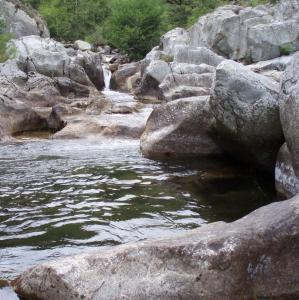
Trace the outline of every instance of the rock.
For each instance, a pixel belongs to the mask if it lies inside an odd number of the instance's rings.
[[[200,65],[200,64],[204,64],[216,67],[218,65],[224,60],[224,58],[216,54],[207,48],[203,47],[191,47],[187,46],[189,47],[180,47],[174,57],[174,61],[177,63],[184,63]]]
[[[199,299],[215,300],[230,299],[238,300],[251,299],[279,299],[283,300],[299,298],[299,197],[290,200],[274,203],[256,210],[247,216],[233,223],[216,222],[182,234],[159,240],[145,241],[118,246],[88,254],[56,260],[35,267],[25,272],[12,282],[17,293],[26,299],[36,298],[42,300],[54,299],[59,300],[81,299],[92,300],[103,299],[107,300],[122,299],[155,299],[159,300],[178,299],[186,300]]]
[[[62,43],[60,43],[48,38],[44,39],[37,36],[27,36],[16,40],[12,40],[12,44],[16,50],[16,59],[20,68],[26,73],[30,71],[35,71],[41,74],[50,77],[64,76],[64,67],[70,63],[70,58],[67,53]]]
[[[28,106],[21,102],[21,101],[9,99],[7,97],[0,95],[0,141],[7,136],[12,136],[12,135],[28,131],[48,130],[48,124],[47,120],[39,115]]]
[[[61,95],[64,97],[75,98],[84,98],[89,97],[90,92],[89,88],[85,86],[75,82],[68,78],[64,77],[60,77],[56,78],[57,85]]]
[[[189,44],[190,37],[189,36],[189,32],[182,28],[176,28],[168,32],[161,37],[160,42],[159,50],[163,50],[166,54],[172,56],[176,53],[177,47],[185,46]]]
[[[59,111],[58,107],[53,106],[50,116],[47,118],[48,128],[52,133],[54,133],[63,129],[67,124],[61,117]]]
[[[84,58],[84,62],[83,67],[86,73],[90,80],[98,90],[102,90],[105,86],[104,77],[103,71],[101,63],[101,55],[96,53],[88,52],[83,52]]]
[[[275,177],[276,189],[278,194],[281,198],[288,199],[299,193],[299,179],[295,173],[291,154],[286,143],[281,147],[278,155],[276,164],[275,173]]]
[[[146,69],[144,73],[140,83],[140,87],[136,93],[138,97],[145,99],[162,99],[163,97],[160,90],[159,89],[159,85],[164,79],[171,71],[169,64],[164,61],[160,60],[153,60],[155,61],[151,61],[149,65]]]
[[[222,152],[209,135],[211,128],[215,121],[211,112],[209,104],[209,97],[199,97],[187,98],[174,101],[167,104],[156,107],[148,119],[145,130],[141,138],[141,151],[144,156],[150,158],[159,158],[159,159],[214,156],[218,155]]]
[[[231,5],[218,8],[215,11],[200,18],[196,24],[190,28],[190,45],[198,47],[208,47],[220,55],[235,60],[244,60],[256,62],[262,60],[266,60],[280,56],[286,52],[288,54],[299,49],[299,31],[298,14],[295,9],[298,5],[297,1],[279,1],[275,6],[260,6],[253,8],[243,8],[239,6]]]
[[[93,85],[100,90],[104,88],[104,80],[100,54],[98,54],[88,51],[83,52],[78,50],[78,54],[74,57],[69,56],[69,51],[65,48],[63,44],[49,38],[45,39],[35,36],[28,36],[16,40],[12,40],[11,45],[15,47],[16,51],[16,57],[17,63],[20,69],[27,74],[30,72],[36,72],[51,78],[56,77],[68,77],[72,80],[84,85]]]
[[[20,0],[0,0],[1,13],[2,13],[5,20],[8,25],[10,32],[17,38],[25,36],[35,35],[43,37],[49,37],[49,32],[45,23],[37,12],[33,8],[26,5]]]
[[[227,60],[221,63],[216,69],[215,79],[211,95],[211,104],[214,115],[216,119],[216,129],[219,136],[219,142],[227,152],[235,158],[247,162],[253,162],[268,171],[273,171],[278,150],[283,142],[283,138],[279,114],[278,95],[279,97],[279,85],[274,81],[262,75],[253,72],[249,70],[244,66],[235,62]]]
[[[112,89],[127,92],[131,91],[132,88],[128,82],[132,76],[133,76],[140,71],[140,63],[138,62],[132,62],[134,63],[125,64],[120,66],[117,71],[116,71],[112,74],[111,83],[111,87]]]
[[[92,48],[91,44],[87,42],[80,40],[78,40],[74,42],[74,45],[76,49],[83,51],[90,51]]]
[[[280,117],[283,130],[288,150],[289,150],[289,155],[284,154],[288,151],[283,151],[282,159],[285,160],[287,165],[292,166],[289,177],[293,177],[293,180],[285,181],[286,185],[284,188],[285,190],[295,192],[297,191],[297,181],[296,177],[299,176],[299,144],[298,146],[299,138],[299,128],[298,124],[299,110],[299,85],[298,81],[299,77],[299,52],[293,58],[291,62],[284,73],[281,85],[280,106]],[[292,175],[293,171],[296,176]],[[290,187],[293,183],[293,188]],[[282,181],[282,186],[284,183]]]
[[[210,95],[210,89],[212,84],[213,74],[215,72],[215,68],[211,66],[204,64],[198,65],[183,63],[177,63],[175,62],[170,64],[171,73],[167,75],[159,87],[162,92],[164,100],[169,101],[184,98],[198,96]]]

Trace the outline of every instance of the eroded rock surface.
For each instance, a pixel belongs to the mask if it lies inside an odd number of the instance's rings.
[[[201,299],[214,300],[233,299],[237,300],[266,299],[298,299],[299,292],[299,197],[287,201],[275,203],[259,209],[238,221],[228,224],[221,222],[203,226],[182,235],[175,236],[162,240],[142,242],[114,247],[109,250],[100,250],[96,253],[67,258],[43,264],[33,268],[25,272],[13,282],[15,290],[26,299],[37,298],[43,300],[54,299],[58,300],[81,299],[91,300],[138,299]]]

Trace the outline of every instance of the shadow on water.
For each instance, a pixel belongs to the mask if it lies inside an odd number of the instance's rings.
[[[273,183],[267,178],[255,174],[243,167],[233,166],[227,161],[206,160],[182,162],[156,162],[140,157],[138,141],[97,139],[80,141],[49,141],[43,140],[2,145],[0,149],[0,277],[12,278],[32,265],[63,256],[77,254],[83,251],[92,251],[99,247],[106,247],[145,239],[165,237],[215,221],[233,221],[245,215],[251,211],[274,200]]]

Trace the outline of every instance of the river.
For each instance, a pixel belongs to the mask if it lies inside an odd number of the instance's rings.
[[[258,178],[248,170],[234,168],[227,161],[198,160],[170,162],[157,162],[143,158],[139,150],[139,141],[130,139],[91,138],[82,140],[53,140],[43,136],[19,136],[17,141],[0,145],[0,279],[12,279],[29,267],[50,260],[87,251],[94,251],[100,247],[107,247],[140,240],[165,237],[194,228],[206,223],[217,221],[233,221],[253,210],[274,200],[273,182]],[[132,97],[107,90],[103,92],[115,101],[132,101]],[[0,289],[0,298],[17,299],[6,289]]]

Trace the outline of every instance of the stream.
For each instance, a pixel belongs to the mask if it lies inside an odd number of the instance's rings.
[[[274,200],[273,183],[264,178],[260,178],[248,170],[235,168],[228,161],[200,160],[169,162],[157,162],[143,158],[139,150],[139,141],[126,139],[93,138],[81,140],[53,140],[32,135],[20,136],[16,142],[2,144],[0,148],[0,278],[12,279],[26,269],[36,264],[66,256],[140,240],[167,237],[215,221],[233,221],[245,215],[251,211]],[[115,101],[132,101],[132,96],[110,91],[108,87],[103,93]],[[17,299],[8,288],[0,289],[0,300]]]

